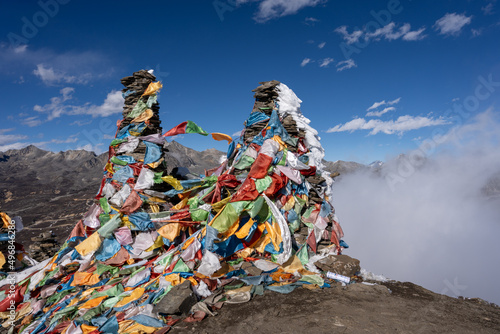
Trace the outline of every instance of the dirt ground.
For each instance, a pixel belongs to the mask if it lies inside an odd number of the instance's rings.
[[[235,304],[225,304],[215,317],[209,317],[198,323],[179,322],[168,332],[174,334],[184,334],[191,333],[208,334],[235,333],[239,334],[274,333],[399,333],[500,333],[500,307],[475,299],[463,300],[437,294],[409,282],[387,282],[382,285],[369,285],[358,283],[343,287],[339,284],[323,290],[311,290],[299,288],[289,294],[284,294],[268,291],[262,296],[255,296],[249,303]]]

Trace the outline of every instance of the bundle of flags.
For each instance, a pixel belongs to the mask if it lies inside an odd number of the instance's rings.
[[[125,103],[123,118],[118,124],[117,133],[109,148],[109,157],[95,201],[86,214],[76,225],[67,240],[55,256],[16,275],[15,294],[3,294],[2,305],[15,304],[14,317],[7,308],[0,310],[4,328],[13,325],[16,333],[165,333],[179,319],[160,308],[174,288],[183,284],[189,284],[197,298],[186,321],[199,321],[219,307],[222,302],[243,302],[267,289],[287,293],[299,286],[314,288],[329,286],[313,263],[321,255],[340,254],[347,245],[333,208],[331,194],[332,180],[321,164],[324,152],[316,132],[300,111],[300,101],[287,86],[276,81],[262,83],[255,91],[256,102],[240,136],[235,140],[221,133],[210,133],[215,140],[228,140],[229,146],[225,161],[198,178],[180,178],[168,174],[164,156],[165,137],[186,133],[209,134],[190,120],[182,123],[163,134],[159,123],[157,93],[161,87],[150,72],[140,71],[123,79]],[[11,283],[4,279],[0,284],[5,291]]]

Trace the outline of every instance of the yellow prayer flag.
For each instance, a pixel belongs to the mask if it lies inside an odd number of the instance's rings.
[[[85,256],[91,252],[95,251],[100,247],[101,243],[101,238],[98,232],[94,232],[91,236],[84,240],[79,244],[75,247],[75,249],[80,255]]]
[[[183,188],[182,185],[181,185],[179,180],[178,180],[172,176],[168,175],[168,176],[161,177],[162,180],[167,183],[171,185],[174,189],[179,191],[184,189]]]
[[[151,82],[148,86],[146,90],[144,92],[142,96],[152,95],[153,94],[160,90],[163,87],[161,82],[159,81],[157,82]]]

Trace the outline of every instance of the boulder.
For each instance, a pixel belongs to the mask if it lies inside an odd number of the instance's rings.
[[[181,284],[174,286],[163,298],[154,308],[154,312],[161,313],[159,314],[174,315],[172,314],[180,315],[182,314],[187,315],[192,307],[198,302],[197,298],[191,288],[191,282],[187,280]]]
[[[354,275],[361,270],[360,265],[360,261],[347,255],[329,255],[329,256],[318,261],[313,264],[322,271],[329,271],[338,274],[350,277]]]

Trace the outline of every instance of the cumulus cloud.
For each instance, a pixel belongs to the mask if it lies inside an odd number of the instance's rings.
[[[303,67],[310,63],[311,61],[311,59],[309,58],[304,58],[303,61],[302,61],[300,66]]]
[[[295,14],[302,9],[306,7],[313,7],[326,2],[328,0],[237,0],[236,4],[240,4],[254,2],[259,2],[259,7],[257,12],[254,17],[257,22],[262,23],[281,17]],[[306,23],[313,23],[319,20],[312,18],[306,18]]]
[[[81,126],[88,125],[92,123],[92,119],[90,119],[86,121],[81,120],[77,120],[69,124],[71,126],[75,125],[77,126]]]
[[[386,102],[385,100],[378,102],[376,102],[371,106],[366,110],[368,111],[372,110],[384,105],[393,105],[399,103],[401,99],[401,97],[400,97],[396,99],[391,101]]]
[[[420,128],[432,126],[449,124],[449,122],[443,118],[433,118],[418,116],[403,115],[394,120],[383,121],[378,119],[366,121],[364,118],[357,118],[344,124],[337,125],[327,130],[328,133],[337,132],[343,132],[347,131],[351,132],[359,130],[371,130],[368,134],[373,135],[381,132],[387,134],[402,134],[407,131],[420,129]]]
[[[327,66],[335,60],[332,58],[326,58],[321,61],[319,66],[322,67],[329,67]]]
[[[28,143],[18,142],[13,143],[4,145],[0,145],[0,152],[5,152],[9,150],[14,150],[23,148],[29,145]]]
[[[305,19],[305,23],[309,25],[313,25],[319,22],[320,22],[320,20],[313,17],[306,17]]]
[[[452,35],[457,36],[460,34],[463,27],[471,23],[472,16],[468,16],[468,17],[464,14],[451,13],[447,13],[441,18],[436,21],[434,27],[440,34],[445,35]]]
[[[321,49],[323,49],[326,44],[326,42],[321,42],[323,43],[318,44],[318,48]]]
[[[100,154],[105,152],[106,150],[102,148],[104,144],[100,143],[95,145],[93,145],[89,143],[88,144],[82,145],[77,147],[76,150],[84,150],[89,152],[93,152],[97,154]]]
[[[337,71],[341,71],[355,67],[357,67],[357,66],[353,59],[346,59],[348,60],[338,62],[336,65],[337,69]]]
[[[65,103],[73,98],[74,88],[70,87],[66,87],[60,90],[61,95],[50,99],[50,103],[43,106],[35,105],[33,109],[38,112],[47,114],[47,120],[51,120],[59,117],[63,115],[83,115],[81,114],[91,115],[94,117],[105,117],[122,112],[122,108],[124,100],[120,91],[116,91],[114,90],[107,94],[107,96],[101,105],[96,105],[89,103],[79,106],[72,105]]]
[[[88,83],[88,82],[91,77],[91,73],[85,73],[78,76],[73,75],[69,75],[62,71],[55,70],[51,67],[47,67],[43,64],[38,64],[36,69],[32,72],[39,78],[47,85],[53,85],[61,83],[67,83],[74,84],[72,83],[80,84],[84,84]]]
[[[348,44],[352,44],[358,42],[361,37],[364,33],[362,30],[355,30],[351,33],[350,34],[347,30],[347,26],[343,25],[335,29],[334,31],[340,34]]]
[[[414,31],[410,31],[403,35],[402,38],[403,40],[408,41],[416,41],[424,39],[427,36],[422,33],[425,31],[425,28],[423,27],[419,29]]]
[[[11,128],[7,129],[0,129],[0,151],[6,151],[10,149],[14,149],[19,147],[19,143],[14,143],[14,142],[26,139],[28,138],[28,136],[19,134],[9,134],[9,132],[11,132],[15,130],[14,128]]]
[[[366,117],[379,117],[385,114],[390,111],[394,111],[397,109],[394,107],[387,107],[380,111],[371,111],[366,114]]]
[[[425,38],[424,32],[426,28],[424,27],[417,30],[411,30],[411,26],[408,22],[399,27],[393,22],[392,22],[372,32],[366,30],[366,28],[359,30],[354,30],[350,34],[348,31],[348,27],[344,25],[337,28],[334,31],[340,34],[347,44],[357,43],[362,38],[366,41],[378,41],[382,39],[388,40],[390,41],[400,39],[407,41],[416,41]]]
[[[396,280],[414,282],[434,291],[455,296],[478,297],[500,304],[500,291],[497,287],[500,267],[495,265],[500,253],[500,244],[497,239],[500,234],[500,189],[497,185],[496,191],[485,191],[495,178],[500,181],[500,152],[497,147],[500,140],[500,123],[498,114],[485,112],[464,125],[452,130],[437,141],[430,138],[417,149],[386,163],[378,177],[371,173],[345,174],[334,186],[334,201],[336,213],[340,220],[350,248],[344,253],[359,259],[363,268]]]
[[[85,109],[85,113],[93,116],[94,117],[106,117],[118,113],[122,113],[124,100],[120,91],[114,91],[109,93],[103,103],[103,104],[97,106],[95,105],[91,105]]]

